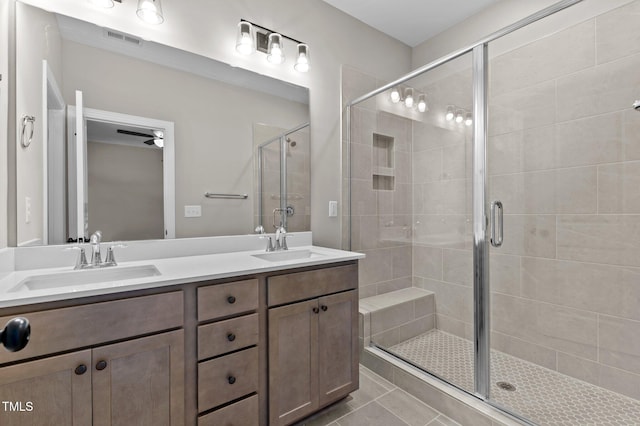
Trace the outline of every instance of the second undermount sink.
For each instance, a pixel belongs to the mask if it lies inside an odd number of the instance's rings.
[[[153,265],[138,265],[140,266],[110,267],[98,269],[88,269],[29,276],[16,285],[11,291],[14,292],[34,290],[40,290],[85,285],[106,282],[145,278],[161,275],[160,271]]]
[[[313,258],[323,256],[323,255],[313,251],[309,249],[303,249],[299,250],[286,250],[280,251],[268,252],[257,254],[251,256],[264,260],[273,262],[277,262],[293,260]]]

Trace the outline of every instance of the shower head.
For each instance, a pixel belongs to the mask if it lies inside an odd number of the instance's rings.
[[[634,109],[638,111],[640,111],[640,100],[636,100],[633,104]]]
[[[291,147],[295,147],[297,144],[297,142],[293,140],[292,140],[289,138],[287,138],[286,141]]]

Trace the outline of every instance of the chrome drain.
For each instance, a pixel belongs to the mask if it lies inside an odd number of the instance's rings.
[[[501,382],[497,382],[496,384],[500,389],[512,392],[515,391],[516,391],[516,387],[510,383],[502,381]]]

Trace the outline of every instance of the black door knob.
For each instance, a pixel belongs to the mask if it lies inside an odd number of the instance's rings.
[[[322,305],[321,307],[322,311],[327,311],[328,307],[326,305]]]
[[[82,364],[78,366],[77,366],[74,371],[76,375],[83,375],[87,370],[87,369],[86,365]]]
[[[227,299],[228,303],[230,304],[234,304],[236,302],[236,298],[233,296],[229,296]]]
[[[107,362],[103,360],[101,360],[97,362],[96,366],[96,370],[104,370],[107,366]]]
[[[24,349],[29,342],[31,329],[29,322],[26,318],[21,317],[17,317],[10,320],[0,332],[0,341],[5,348],[6,349],[11,352],[15,352]]]
[[[230,332],[227,336],[228,341],[233,342],[236,338],[235,334],[231,333]]]
[[[228,383],[232,385],[236,382],[236,378],[233,376],[228,376],[227,381],[228,379]]]
[[[319,309],[318,307],[314,307],[313,310],[313,312],[317,314],[318,312],[319,314]]]

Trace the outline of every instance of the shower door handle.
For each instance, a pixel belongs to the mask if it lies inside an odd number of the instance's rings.
[[[503,226],[503,205],[501,201],[497,200],[491,203],[491,245],[494,247],[500,247],[503,243],[503,235],[504,231]]]

